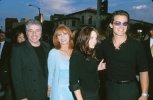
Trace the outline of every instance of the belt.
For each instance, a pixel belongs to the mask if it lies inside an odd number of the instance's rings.
[[[119,84],[127,84],[132,82],[136,82],[136,80],[123,80],[119,81],[115,80],[109,80],[107,81]]]

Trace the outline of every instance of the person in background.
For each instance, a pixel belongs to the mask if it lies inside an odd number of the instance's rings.
[[[26,40],[26,36],[25,33],[19,30],[17,31],[16,31],[15,35],[12,41],[13,45],[18,45],[22,43]]]
[[[49,52],[48,61],[48,70],[49,74],[48,79],[48,95],[50,98],[50,100],[74,100],[74,99],[70,90],[69,89],[69,61],[73,48],[73,42],[72,33],[70,29],[66,26],[62,24],[60,24],[56,29],[53,36],[53,43],[55,48],[54,48]]]
[[[94,27],[86,26],[84,27],[83,27],[79,33],[78,37],[77,38],[75,49],[70,59],[70,89],[74,94],[76,99],[79,100],[99,100],[99,83],[98,70],[102,69],[99,67],[98,66],[98,62],[95,55],[96,52],[95,51],[96,44],[98,43],[99,39],[99,34],[95,28]],[[100,63],[101,65],[103,61],[101,61]]]
[[[26,39],[26,37],[24,33],[20,31],[19,31],[17,33],[16,31],[16,36],[15,40],[16,38],[16,43],[20,43],[19,44],[25,41]]]
[[[50,49],[50,48],[49,44],[46,43],[40,40],[40,39],[42,35],[42,27],[40,22],[36,20],[31,19],[27,21],[26,26],[26,32],[27,40],[23,43],[21,45],[15,46],[12,47],[11,60],[11,73],[13,84],[14,89],[16,97],[16,99],[14,100],[47,100],[47,81],[48,77],[47,62],[48,53]]]
[[[148,66],[144,49],[142,44],[136,40],[133,39],[127,35],[127,32],[129,20],[129,14],[125,11],[123,10],[113,11],[109,26],[112,32],[112,37],[109,38],[102,41],[100,48],[100,54],[104,59],[106,63],[106,94],[107,100],[147,100],[148,98],[148,88],[149,84],[148,73]],[[136,69],[138,69],[140,76],[141,95],[140,93],[139,95],[139,88],[138,83],[136,79]]]
[[[5,34],[4,32],[0,30],[0,77],[1,91],[3,95],[2,96],[3,99],[1,100],[13,100],[12,87],[10,72],[10,58],[12,45],[11,42],[7,41],[6,40]]]
[[[149,100],[153,100],[153,26],[151,26],[149,36],[149,38],[143,42],[145,49],[147,57],[149,68]]]

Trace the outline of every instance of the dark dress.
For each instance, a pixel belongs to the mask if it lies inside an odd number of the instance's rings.
[[[13,83],[14,88],[16,96],[16,100],[20,100],[24,98],[28,98],[28,100],[46,100],[47,98],[47,81],[48,77],[47,62],[48,53],[50,49],[50,46],[44,42],[41,42],[41,45],[40,50],[38,50],[36,50],[40,48],[36,48],[34,49],[28,41],[27,41],[22,44],[18,46],[14,46],[12,50],[11,63],[11,71]],[[42,56],[44,60],[41,60],[40,56],[41,58]],[[40,54],[40,51],[41,51],[42,54]],[[43,54],[43,56],[41,55]]]
[[[78,51],[74,51],[74,52],[71,57],[70,60],[70,87],[71,91],[74,91],[80,89],[84,100],[99,100],[99,82],[98,73],[97,69],[98,65],[97,61],[93,58],[91,57],[85,58],[85,57],[82,53]]]

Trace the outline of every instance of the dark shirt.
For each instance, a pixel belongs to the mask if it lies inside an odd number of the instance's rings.
[[[75,53],[73,53],[70,59],[70,89],[73,91],[80,89],[82,93],[83,92],[87,93],[88,91],[88,94],[95,95],[93,94],[98,92],[97,91],[99,88],[99,84],[98,73],[97,69],[98,65],[97,61],[94,58],[90,57],[89,56],[87,60],[82,53],[78,51],[75,51]]]
[[[147,58],[149,69],[149,70],[153,72],[153,58],[151,53],[150,44],[150,38],[144,41],[143,42],[143,43],[145,50]]]
[[[37,47],[33,47],[38,57],[39,62],[43,73],[45,77],[45,71],[44,68],[45,70],[44,65],[45,64],[47,60],[44,54],[45,53],[42,46],[41,45]]]
[[[121,44],[119,49],[115,49],[114,45],[113,44],[112,39],[107,39],[102,42],[101,47],[99,51],[102,52],[101,54],[105,60],[106,62],[106,67],[107,79],[110,80],[118,80],[116,81],[125,80],[134,80],[136,76],[137,68],[139,72],[148,71],[146,58],[145,54],[144,49],[141,43],[129,37],[128,37],[126,41],[122,44]]]

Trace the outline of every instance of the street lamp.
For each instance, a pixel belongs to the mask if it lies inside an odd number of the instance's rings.
[[[35,5],[30,4],[27,6],[31,6],[34,7],[38,9],[39,13],[38,12],[39,21],[41,21],[41,18],[40,7],[39,7]]]

